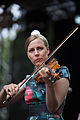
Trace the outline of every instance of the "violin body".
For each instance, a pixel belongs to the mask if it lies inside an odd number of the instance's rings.
[[[57,62],[54,58],[50,60],[47,65],[43,66],[46,67],[48,67],[49,71],[50,69],[51,74],[51,78],[55,79],[54,78],[54,76],[56,69],[60,68],[60,65],[58,64],[58,60]],[[34,77],[34,79],[37,83],[40,82],[41,77],[39,73],[37,73]],[[59,74],[56,73],[56,78],[59,78]]]

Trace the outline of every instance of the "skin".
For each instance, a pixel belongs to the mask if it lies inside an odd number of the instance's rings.
[[[51,114],[52,113],[53,113],[59,108],[63,101],[65,96],[66,96],[67,92],[68,92],[69,82],[67,79],[68,78],[62,78],[58,80],[54,83],[53,84],[51,80],[49,80],[50,75],[51,75],[50,71],[47,67],[43,67],[38,73],[40,74],[41,78],[41,82],[45,82],[46,92],[46,104],[47,108]],[[27,55],[30,60],[34,65],[37,68],[35,69],[39,68],[39,67],[47,58],[49,53],[49,49],[48,45],[47,47],[45,46],[43,41],[39,38],[36,39],[31,42],[30,43],[28,47]],[[14,100],[14,102],[20,99],[24,94],[24,89],[22,86],[22,88],[18,90],[17,94],[12,98],[10,102],[8,102],[8,104],[12,103]],[[55,75],[56,77],[56,72]],[[7,105],[6,103],[5,105]]]
[[[10,96],[15,96],[16,94],[19,90],[19,86],[15,84],[8,84],[10,85],[5,85],[0,92],[0,108],[4,100]]]

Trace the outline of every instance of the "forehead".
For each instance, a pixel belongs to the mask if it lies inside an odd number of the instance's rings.
[[[29,46],[27,47],[30,48],[38,46],[45,46],[43,41],[39,38],[36,39],[30,42]]]

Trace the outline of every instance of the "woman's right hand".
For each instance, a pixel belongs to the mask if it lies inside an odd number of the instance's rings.
[[[14,96],[19,90],[19,86],[16,84],[10,83],[12,84],[6,85],[4,86],[2,90],[3,90],[4,93],[8,96]]]
[[[2,90],[0,91],[0,108],[7,106],[9,104],[17,102],[19,100],[24,96],[24,87],[20,88],[20,84],[17,85],[17,84],[13,84],[13,83],[10,84],[9,85],[4,85],[4,87],[2,88]],[[11,99],[9,100],[10,97]],[[8,99],[9,101],[7,101]],[[6,102],[7,101],[7,102]],[[3,104],[4,103],[4,104]]]

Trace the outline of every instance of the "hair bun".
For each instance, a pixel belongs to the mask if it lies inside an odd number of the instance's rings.
[[[35,34],[40,35],[40,32],[37,30],[33,30],[31,33],[31,35],[37,35]]]

